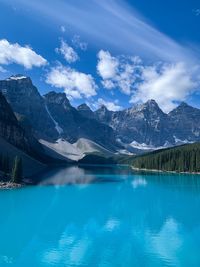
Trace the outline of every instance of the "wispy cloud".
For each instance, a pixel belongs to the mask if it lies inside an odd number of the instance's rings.
[[[86,51],[88,46],[89,45],[85,42],[81,40],[80,36],[76,34],[76,35],[73,36],[72,41],[73,44],[76,48],[80,48],[81,50]]]
[[[193,13],[197,16],[200,16],[200,8],[196,8],[198,9],[193,9]]]
[[[179,44],[172,39],[155,28],[145,21],[145,19],[141,16],[124,1],[120,0],[90,0],[92,1],[76,0],[60,1],[46,0],[42,1],[38,0],[33,1],[21,0],[14,0],[14,3],[30,7],[33,11],[35,10],[37,16],[41,14],[49,15],[47,17],[60,25],[68,25],[77,32],[79,32],[95,45],[97,44],[106,49],[110,46],[124,52],[134,53],[147,58],[155,59],[155,58],[167,61],[182,61],[191,60],[192,56],[192,52],[188,49]],[[13,4],[13,0],[1,0],[5,2]]]
[[[61,24],[60,29],[62,33],[66,32],[66,28],[63,24],[62,26]]]
[[[56,48],[56,52],[62,54],[67,62],[69,63],[73,63],[77,61],[79,58],[79,57],[75,50],[70,46],[63,40],[61,40],[61,44],[60,48]]]

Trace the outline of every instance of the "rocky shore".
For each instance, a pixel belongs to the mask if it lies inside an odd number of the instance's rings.
[[[138,168],[131,166],[132,170],[137,171],[152,172],[168,173],[183,174],[189,174],[200,175],[200,172],[192,172],[184,171],[186,172],[178,171],[169,171],[165,170],[151,169],[142,168]]]
[[[22,186],[24,185],[15,183],[9,182],[0,182],[0,189],[8,189],[19,188],[24,187]]]

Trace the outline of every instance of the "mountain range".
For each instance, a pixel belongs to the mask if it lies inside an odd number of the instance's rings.
[[[55,158],[65,160],[79,160],[87,154],[96,154],[108,157],[115,154],[122,154],[139,153],[156,149],[200,141],[200,110],[190,106],[183,102],[168,114],[164,113],[158,105],[155,100],[150,100],[143,104],[134,105],[133,107],[119,111],[111,111],[102,105],[97,111],[92,111],[89,106],[84,103],[76,108],[72,106],[64,93],[59,93],[52,91],[42,96],[33,84],[31,79],[22,75],[16,75],[0,81],[0,107],[1,111],[0,120],[0,136],[7,142],[32,157],[43,163],[51,158]]]

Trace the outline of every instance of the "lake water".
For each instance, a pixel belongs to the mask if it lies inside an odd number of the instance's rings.
[[[200,176],[186,175],[134,173],[127,167],[96,167],[83,168],[73,167],[62,169],[53,170],[41,177],[36,177],[40,181],[40,186],[31,186],[20,189],[0,191],[0,267],[66,267],[71,266],[86,267],[152,267],[163,266],[200,267]]]

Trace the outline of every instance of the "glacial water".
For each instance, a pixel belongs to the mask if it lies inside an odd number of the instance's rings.
[[[155,267],[160,266],[200,267],[200,176],[190,175],[161,174],[151,173],[135,173],[126,167],[96,167],[82,168],[74,167],[53,170],[35,179],[41,184],[37,186],[30,186],[20,189],[0,191],[0,267],[69,267],[73,266],[84,267]]]

